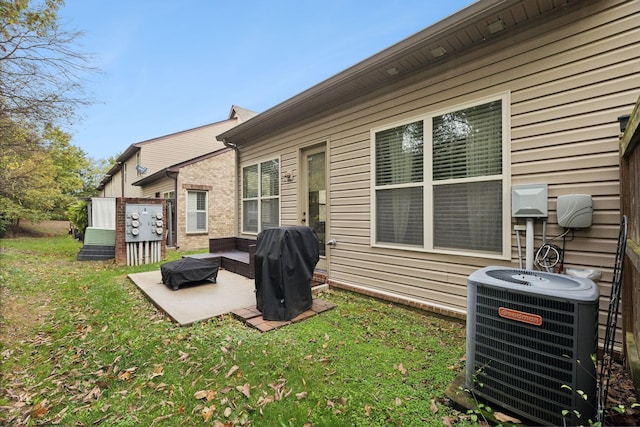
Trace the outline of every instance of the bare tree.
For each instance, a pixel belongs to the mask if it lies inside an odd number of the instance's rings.
[[[83,78],[89,71],[95,71],[88,63],[88,58],[83,54],[76,51],[77,42],[82,33],[78,32],[67,32],[58,26],[58,10],[64,4],[64,0],[44,0],[40,1],[20,0],[0,0],[0,113],[3,117],[18,121],[24,121],[39,125],[47,123],[72,122],[78,107],[92,103],[84,94]]]

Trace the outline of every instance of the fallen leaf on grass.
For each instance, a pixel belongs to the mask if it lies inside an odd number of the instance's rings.
[[[163,371],[163,366],[161,365],[155,365],[152,373],[149,379],[152,379],[158,376],[162,376],[164,372]]]
[[[154,419],[151,424],[151,427],[155,427],[158,423],[160,423],[165,420],[173,416],[173,414],[169,414],[167,415],[161,416]]]
[[[250,384],[248,383],[243,384],[245,385],[240,386],[236,386],[236,389],[248,398],[250,398]]]
[[[215,411],[215,405],[211,405],[213,406],[203,408],[202,412],[201,412],[204,422],[208,422],[209,420],[213,415]]]
[[[403,376],[406,376],[408,372],[406,368],[405,369],[402,363],[400,363],[398,367],[397,365],[397,369],[401,372]]]
[[[179,351],[179,355],[180,355],[178,360],[181,361],[185,361],[189,358],[189,354],[180,350]]]
[[[239,368],[237,365],[235,365],[231,367],[231,368],[225,376],[225,378],[228,378],[234,374]]]
[[[327,366],[327,365],[330,361],[330,359],[325,357],[325,358],[318,359],[318,363],[322,364],[323,366]]]
[[[430,406],[430,408],[433,414],[435,414],[437,413],[439,409],[435,401],[435,399],[431,399]]]
[[[220,388],[220,393],[225,394],[232,390],[233,388],[230,386],[226,386],[221,389]]]
[[[371,413],[371,407],[369,405],[365,405],[365,416],[369,417]]]
[[[61,410],[53,419],[49,421],[52,425],[59,425],[62,420],[66,412],[68,411],[69,407],[67,406]]]
[[[216,394],[214,390],[208,389],[210,390],[200,390],[194,393],[194,398],[199,400],[202,399],[206,399],[206,401],[210,401],[214,399]]]
[[[229,418],[232,412],[232,408],[228,407],[226,407],[223,413],[223,414],[225,418]]]
[[[275,395],[275,400],[280,401],[285,394],[287,389],[286,390],[285,384],[286,386],[286,379],[281,378],[276,381],[268,384],[270,388],[274,389]]]
[[[396,397],[395,400],[395,405],[397,406],[401,406],[402,404],[402,400],[398,397]]]
[[[118,376],[119,379],[127,381],[130,380],[134,372],[138,369],[137,366],[135,367],[129,368],[119,373]]]
[[[82,400],[86,403],[90,402],[90,401],[99,399],[101,396],[101,389],[97,386],[94,387],[94,388],[85,395],[84,396]]]
[[[47,414],[49,409],[47,406],[47,401],[46,399],[36,404],[32,410],[32,415],[34,418],[38,418],[42,417]]]
[[[451,420],[449,416],[446,416],[442,417],[442,422],[444,427],[452,427],[452,425]]]
[[[301,393],[296,393],[296,398],[299,400],[305,399],[308,395],[308,393],[306,392],[299,392]]]
[[[275,399],[274,396],[268,395],[266,396],[262,396],[258,399],[257,404],[257,406],[261,407],[266,405],[267,404],[274,402]]]
[[[508,422],[516,424],[522,424],[521,420],[512,417],[506,414],[500,412],[496,412],[495,411],[494,416],[498,421],[503,422]]]

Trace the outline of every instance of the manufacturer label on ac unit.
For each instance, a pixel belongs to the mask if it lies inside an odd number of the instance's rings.
[[[503,307],[499,307],[498,312],[499,316],[504,318],[521,322],[529,324],[536,326],[542,326],[542,317],[538,315],[533,314],[511,309]]]

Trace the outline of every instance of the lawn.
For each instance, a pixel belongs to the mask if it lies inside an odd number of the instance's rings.
[[[81,244],[65,235],[53,237],[3,239],[0,272],[2,377],[0,387],[0,425],[77,425],[158,426],[229,425],[283,426],[470,425],[469,417],[449,407],[443,392],[464,367],[465,328],[463,323],[422,313],[355,294],[330,289],[318,296],[337,305],[335,309],[274,331],[261,333],[228,315],[180,328],[154,307],[126,277],[128,273],[158,269],[159,264],[133,267],[117,266],[110,262],[75,262]],[[167,261],[178,258],[181,254],[169,252]]]

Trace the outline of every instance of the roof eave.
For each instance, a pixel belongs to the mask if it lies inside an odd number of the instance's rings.
[[[241,136],[245,132],[258,127],[267,131],[271,130],[284,120],[287,113],[305,103],[318,103],[322,98],[323,93],[327,93],[330,88],[355,80],[371,71],[376,70],[391,62],[393,58],[410,51],[420,45],[436,43],[440,39],[456,32],[463,28],[467,23],[480,20],[484,17],[492,14],[494,10],[502,8],[509,0],[488,0],[484,1],[478,1],[395,44],[331,77],[255,116],[249,120],[215,137],[220,141],[240,144],[245,142]]]

